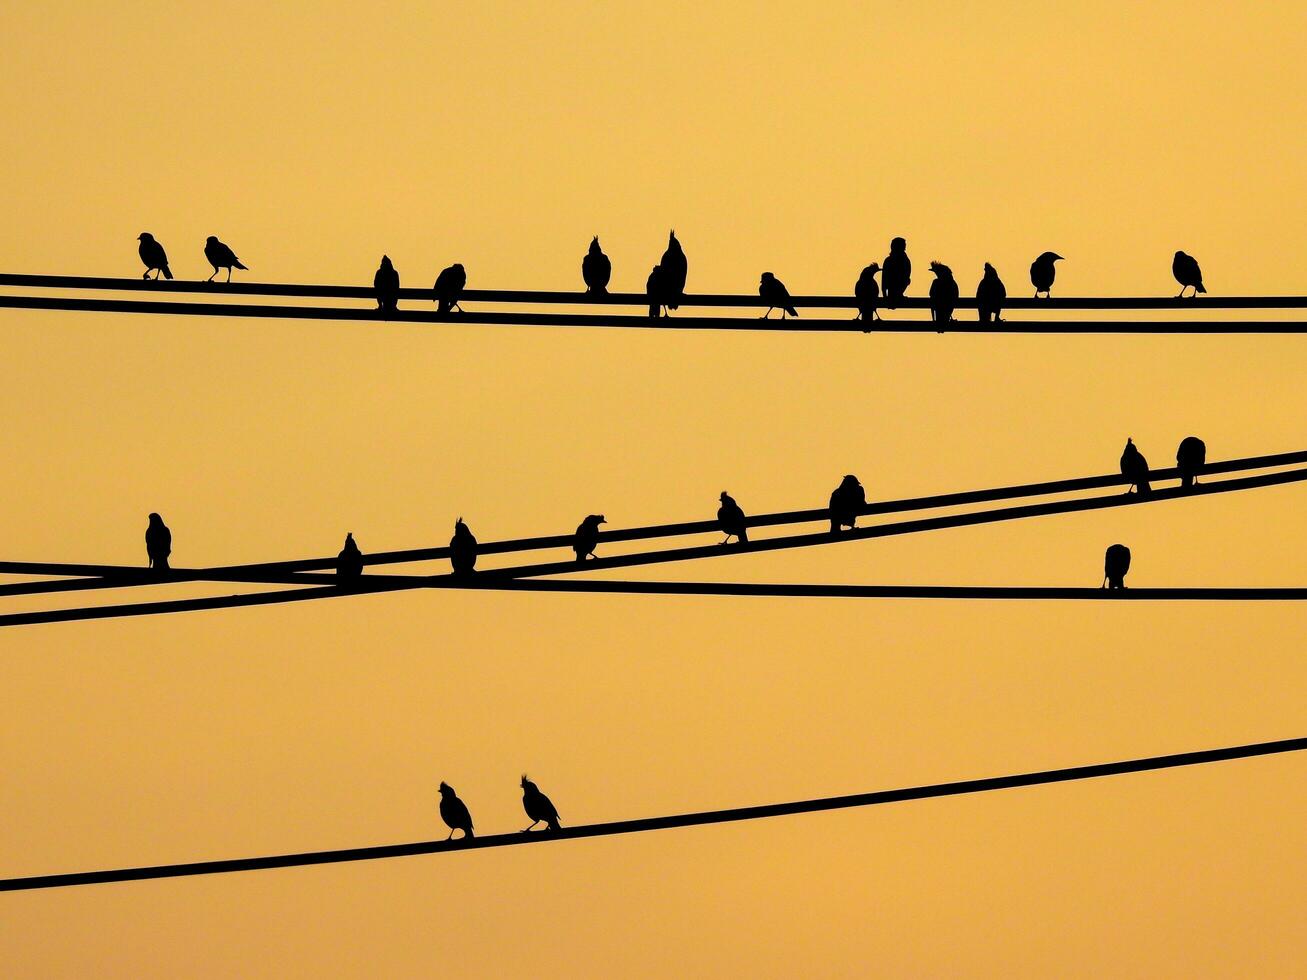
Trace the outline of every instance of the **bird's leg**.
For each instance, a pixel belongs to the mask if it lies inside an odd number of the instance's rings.
[[[229,265],[228,272],[226,281],[228,284],[231,280],[231,277],[233,269]]]
[[[540,821],[537,819],[528,827],[523,830],[522,833],[528,833],[535,828]]]
[[[452,828],[449,835],[447,838],[447,842],[453,839],[454,830],[453,832]]]
[[[771,311],[772,311],[773,307],[769,307],[766,312],[762,315],[761,319],[768,319]]]
[[[218,269],[215,265],[213,273],[205,282],[211,282],[217,274]]]

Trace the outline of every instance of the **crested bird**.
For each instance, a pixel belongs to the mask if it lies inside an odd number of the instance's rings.
[[[719,498],[720,504],[717,514],[719,526],[725,536],[721,544],[726,545],[732,536],[737,538],[738,543],[747,543],[748,539],[745,513],[735,500],[726,491],[722,491]]]
[[[1179,445],[1176,455],[1177,468],[1179,472],[1181,488],[1192,488],[1196,483],[1196,477],[1206,462],[1206,447],[1204,441],[1195,436],[1187,436]]]
[[[1039,255],[1030,268],[1030,279],[1035,288],[1035,297],[1039,299],[1039,294],[1043,292],[1046,298],[1051,297],[1051,287],[1054,282],[1056,273],[1055,262],[1064,259],[1059,255],[1049,250]]]
[[[1192,287],[1194,291],[1193,295],[1207,292],[1203,283],[1202,272],[1196,259],[1182,251],[1176,251],[1173,258],[1172,270],[1174,278],[1179,282],[1182,288],[1177,298],[1183,297],[1186,289]]]
[[[985,263],[983,276],[977,287],[976,294],[978,313],[980,322],[1000,322],[1003,302],[1006,298],[1006,289],[993,266],[989,263]]]
[[[459,302],[467,281],[466,273],[462,264],[455,263],[440,272],[433,286],[434,301],[438,304],[437,313],[446,314],[456,309],[462,312]]]
[[[587,292],[598,294],[603,294],[607,292],[607,286],[611,277],[611,261],[602,250],[597,235],[592,240],[587,253],[582,262],[582,276],[587,288]]]
[[[384,255],[374,276],[374,287],[379,310],[384,314],[396,312],[400,280],[399,275],[388,256]]]
[[[448,840],[452,839],[455,831],[461,830],[466,838],[474,837],[473,821],[466,805],[456,794],[452,787],[442,781],[439,787],[440,797],[439,811],[442,819],[450,829]]]
[[[157,570],[169,570],[169,559],[171,551],[172,537],[170,529],[166,526],[158,513],[149,513],[148,518],[148,525],[145,534],[145,539],[149,568]]]
[[[459,576],[471,575],[475,569],[478,545],[475,537],[461,517],[457,521],[449,546],[451,564],[454,575]]]
[[[164,248],[151,234],[142,232],[138,237],[138,253],[146,269],[142,279],[149,279],[151,270],[156,272],[156,280],[160,275],[170,281],[173,277]]]
[[[356,579],[361,575],[363,568],[363,556],[353,537],[352,532],[348,532],[343,547],[337,556],[337,579]]]
[[[791,297],[785,285],[770,272],[764,272],[761,277],[758,289],[760,298],[770,304],[762,318],[769,318],[770,312],[777,307],[782,308],[782,320],[787,315],[798,317],[798,313],[793,307]]]
[[[556,831],[560,829],[559,817],[553,802],[523,773],[520,784],[523,791],[522,802],[527,816],[532,819],[531,825],[524,829],[523,833],[531,832],[541,821],[547,824],[547,830]]]
[[[911,262],[906,251],[906,241],[901,237],[895,237],[891,242],[889,255],[885,258],[882,270],[881,283],[887,306],[891,309],[896,309],[896,301],[903,297],[911,280]]]
[[[1125,589],[1124,578],[1129,569],[1131,561],[1131,553],[1128,547],[1120,543],[1109,546],[1106,550],[1104,561],[1104,578],[1101,587],[1113,590]]]
[[[606,523],[605,517],[601,515],[589,515],[578,526],[575,532],[573,547],[578,562],[584,562],[586,558],[592,556],[598,544],[599,525]]]
[[[669,311],[678,309],[680,301],[684,298],[684,293],[688,272],[688,262],[681,245],[673,229],[669,234],[669,242],[660,262],[660,270],[659,283],[664,305]]]
[[[232,249],[221,241],[215,236],[208,236],[204,249],[205,257],[213,267],[214,271],[207,281],[212,281],[220,269],[227,268],[227,282],[230,282],[233,269],[239,269],[248,271],[246,266],[239,260]]]
[[[932,319],[937,323],[948,323],[952,321],[959,295],[959,288],[949,267],[937,261],[931,261],[929,270],[934,274],[935,278],[930,287],[929,294],[931,305]]]
[[[656,319],[661,315],[663,303],[662,271],[660,266],[654,265],[647,280],[646,290],[649,303],[649,316]]]
[[[1132,438],[1128,438],[1127,443],[1120,458],[1120,473],[1129,480],[1132,488],[1140,495],[1146,495],[1151,492],[1151,486],[1149,480],[1149,466],[1146,459],[1133,442]]]
[[[880,265],[874,262],[863,269],[854,288],[854,296],[857,303],[858,312],[854,319],[874,320],[878,318],[877,309],[880,290],[875,278],[876,274],[880,272]]]
[[[845,475],[840,485],[830,494],[829,506],[832,535],[838,533],[844,527],[855,528],[858,512],[866,506],[865,491],[855,475]]]

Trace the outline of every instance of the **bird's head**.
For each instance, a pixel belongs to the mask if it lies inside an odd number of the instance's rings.
[[[1174,255],[1174,259],[1178,260],[1183,258],[1187,258],[1186,253],[1181,250],[1177,250]]]
[[[457,270],[460,274],[465,272],[464,266],[460,263],[456,263],[451,266],[452,269]]]
[[[851,487],[860,485],[858,478],[854,475],[848,474],[843,477],[842,486]]]
[[[880,272],[881,268],[877,262],[873,262],[864,269],[864,274],[874,275]]]
[[[138,241],[153,241],[153,237],[151,233],[146,233],[142,232],[138,237]]]
[[[160,515],[156,512],[153,512],[148,515],[148,519],[151,524],[156,524],[161,523],[162,520]]]
[[[520,786],[525,790],[535,786],[525,773],[521,775]]]
[[[211,235],[206,238],[206,244],[214,244],[218,243],[217,237]]]
[[[606,524],[606,519],[604,515],[591,515],[590,519],[596,526],[602,524]]]
[[[380,263],[381,267],[386,268],[391,268],[392,264],[390,259],[387,255],[383,255]]]
[[[773,273],[769,272],[762,273],[760,281],[763,282],[767,282],[774,279]]]
[[[1063,259],[1064,258],[1055,252],[1047,251],[1039,255],[1038,262],[1051,265],[1055,262]]]
[[[902,252],[906,250],[906,242],[904,238],[900,237],[895,237],[890,244],[890,248],[891,252]]]
[[[937,261],[930,262],[930,271],[938,277],[948,278],[952,277],[951,269],[947,266]]]
[[[720,494],[719,499],[721,502],[725,502],[731,499],[729,493],[726,491],[722,491]]]
[[[442,796],[452,795],[453,791],[452,788],[446,783],[442,781],[439,786],[439,791]]]
[[[596,252],[600,250],[600,246],[598,238],[596,234],[592,239],[590,246],[590,252]]]
[[[984,272],[986,277],[988,277],[996,275],[996,271],[990,263],[986,262],[984,265]]]

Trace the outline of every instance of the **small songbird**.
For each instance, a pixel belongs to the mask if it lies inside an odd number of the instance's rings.
[[[935,276],[929,291],[931,304],[932,318],[936,323],[948,323],[952,321],[959,295],[959,288],[949,267],[937,261],[931,261],[930,270]]]
[[[906,240],[900,237],[891,240],[889,255],[884,260],[881,280],[887,307],[896,309],[896,301],[903,297],[911,280],[911,263],[906,251]]]
[[[1177,468],[1179,472],[1181,488],[1192,488],[1196,483],[1196,477],[1206,462],[1206,447],[1204,441],[1195,436],[1187,436],[1179,445],[1176,456]]]
[[[759,294],[761,299],[769,303],[769,307],[762,318],[769,318],[770,312],[777,307],[782,308],[782,320],[787,315],[798,317],[798,313],[792,305],[792,300],[785,285],[770,272],[764,272],[761,277],[759,285]]]
[[[720,506],[717,512],[719,526],[725,536],[721,544],[727,544],[731,537],[736,537],[739,543],[748,543],[746,516],[739,504],[724,490],[719,496]]]
[[[654,318],[660,317],[664,303],[662,280],[662,271],[660,266],[653,266],[647,281],[647,295],[649,303],[649,317]]]
[[[602,294],[607,293],[607,286],[611,277],[611,261],[602,250],[597,235],[592,240],[587,253],[582,262],[582,271],[583,279],[587,287],[587,292]]]
[[[1124,578],[1129,569],[1131,561],[1131,553],[1128,547],[1122,544],[1115,544],[1106,548],[1104,563],[1104,578],[1101,586],[1113,590],[1125,589]]]
[[[477,540],[461,517],[457,521],[449,546],[451,563],[453,572],[456,576],[462,576],[471,575],[475,569],[478,545]]]
[[[146,269],[143,278],[148,279],[152,271],[156,272],[155,279],[161,277],[171,280],[173,277],[164,248],[150,233],[141,233],[138,237],[138,253]]]
[[[866,505],[865,491],[855,475],[845,475],[840,485],[830,494],[829,505],[832,535],[838,533],[843,527],[854,528],[859,513]]]
[[[1006,289],[993,266],[989,263],[985,263],[983,276],[977,287],[976,295],[979,318],[980,322],[1000,322],[1003,303],[1006,298]]]
[[[1051,296],[1051,287],[1054,282],[1056,273],[1055,262],[1064,259],[1059,255],[1049,250],[1039,255],[1030,268],[1030,279],[1035,288],[1035,297],[1039,299],[1039,294],[1043,292],[1046,298]]]
[[[437,313],[446,314],[456,309],[462,312],[459,301],[465,288],[467,279],[465,270],[462,264],[456,263],[441,271],[436,280],[433,287],[434,300],[438,305]]]
[[[206,258],[213,267],[214,271],[207,281],[212,281],[220,269],[227,268],[227,282],[230,282],[233,269],[248,270],[241,262],[230,247],[223,243],[215,236],[209,236],[206,240],[204,252]]]
[[[338,555],[337,564],[337,579],[356,579],[361,575],[363,568],[363,556],[354,539],[351,532],[347,534],[343,547]]]
[[[1177,298],[1183,297],[1186,289],[1192,287],[1194,291],[1193,295],[1207,292],[1203,283],[1202,273],[1197,260],[1182,251],[1175,251],[1172,267],[1173,275],[1182,288]]]
[[[159,513],[149,513],[148,518],[148,524],[145,536],[149,568],[157,570],[169,570],[169,559],[171,551],[172,537],[170,530],[164,523]]]
[[[603,515],[589,515],[578,526],[575,532],[573,547],[578,562],[584,562],[587,557],[592,557],[598,543],[599,525],[607,523]]]
[[[1146,459],[1134,444],[1132,438],[1128,438],[1127,443],[1120,459],[1120,473],[1129,480],[1132,488],[1139,495],[1148,495],[1151,491],[1151,486],[1149,480],[1149,467]]]
[[[880,288],[874,276],[881,271],[878,263],[873,262],[862,270],[854,289],[854,297],[857,302],[858,312],[855,318],[870,321],[878,318],[877,310]]]
[[[440,815],[442,819],[450,829],[448,840],[452,839],[455,831],[462,831],[465,838],[474,838],[473,822],[468,808],[449,785],[442,781],[439,787],[441,798],[439,806]]]
[[[559,817],[553,802],[523,773],[520,784],[523,791],[522,803],[527,816],[532,819],[531,825],[524,829],[523,833],[531,832],[541,821],[547,824],[547,830],[556,831],[560,829]]]
[[[399,275],[388,256],[383,255],[379,267],[374,276],[374,286],[379,310],[384,314],[396,313],[400,279]]]
[[[663,297],[663,303],[669,311],[679,309],[679,302],[683,299],[688,272],[688,262],[681,245],[673,229],[669,234],[669,242],[660,262],[660,287]]]

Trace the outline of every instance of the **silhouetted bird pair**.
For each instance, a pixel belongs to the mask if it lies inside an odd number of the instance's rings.
[[[150,278],[150,272],[156,272],[155,278],[173,279],[166,253],[162,245],[149,233],[142,232],[138,237],[138,253],[146,269],[143,278]],[[214,236],[208,236],[204,249],[205,257],[213,267],[214,271],[207,281],[211,281],[222,267],[227,269],[227,281],[230,281],[233,268],[247,270],[230,248]]]
[[[1204,441],[1195,436],[1188,436],[1181,441],[1175,456],[1181,488],[1192,488],[1206,461],[1206,447]],[[1127,494],[1132,491],[1141,496],[1151,493],[1150,470],[1147,460],[1129,437],[1120,459],[1120,473],[1131,482]]]
[[[558,831],[561,827],[558,813],[552,801],[523,773],[520,783],[523,792],[522,801],[525,813],[533,822],[521,832],[530,832],[540,823],[545,823],[548,830]],[[450,829],[449,840],[457,830],[462,832],[465,838],[475,837],[472,817],[468,808],[449,785],[442,781],[439,788],[441,797],[439,808],[441,818]]]
[[[654,266],[647,281],[647,295],[649,302],[649,314],[651,318],[656,318],[678,308],[683,297],[688,271],[688,261],[673,229],[669,234],[669,242],[659,264]]]

